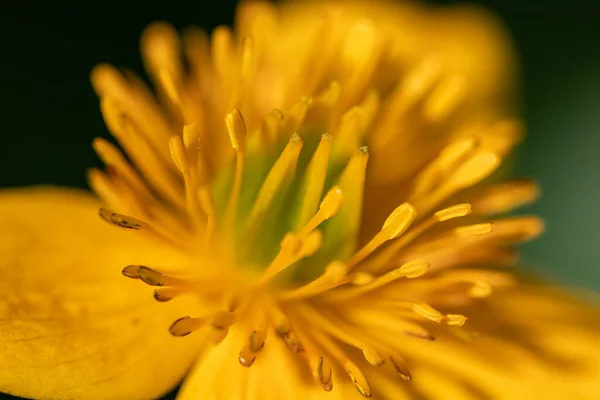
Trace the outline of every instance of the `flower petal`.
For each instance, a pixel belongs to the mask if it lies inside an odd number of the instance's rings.
[[[600,313],[592,307],[553,288],[537,284],[523,283],[504,293],[493,295],[487,303],[476,302],[462,312],[469,316],[468,328],[477,331],[481,337],[471,340],[465,339],[464,333],[458,337],[439,337],[434,344],[427,346],[402,346],[402,352],[415,361],[414,376],[421,377],[413,382],[415,390],[432,399],[461,398],[457,393],[466,392],[477,398],[517,399],[526,398],[563,399],[569,398],[584,399],[595,398],[600,388],[600,354],[597,344],[600,340]]]
[[[114,228],[97,217],[99,203],[89,194],[74,190],[50,188],[30,188],[0,192],[0,317],[0,391],[38,399],[86,398],[103,399],[132,399],[155,398],[174,386],[182,377],[195,355],[193,340],[177,340],[169,335],[168,326],[182,314],[178,310],[187,300],[176,299],[167,305],[155,302],[149,289],[138,282],[124,278],[119,271],[126,265],[174,258],[178,255],[144,239],[135,231]]]

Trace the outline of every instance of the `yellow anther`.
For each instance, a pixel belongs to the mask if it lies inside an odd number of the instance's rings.
[[[332,383],[332,368],[331,364],[328,360],[323,357],[321,357],[318,359],[316,372],[317,378],[325,391],[331,391],[333,386]]]
[[[171,335],[178,337],[186,336],[195,331],[199,329],[205,325],[205,318],[192,318],[187,316],[178,319],[172,323],[169,329]]]
[[[234,109],[228,113],[225,118],[226,125],[230,139],[231,145],[235,150],[240,150],[244,148],[244,146],[246,135],[246,127],[245,122],[241,113],[238,109]]]
[[[338,212],[341,207],[343,203],[344,196],[342,191],[340,187],[336,185],[328,192],[321,203],[319,207],[319,212],[321,213],[324,220],[328,219],[332,217]]]
[[[357,286],[363,286],[372,283],[376,278],[372,275],[368,273],[362,272],[357,272],[353,274],[352,275],[352,284],[356,285]]]
[[[256,354],[249,349],[248,347],[244,347],[240,352],[238,358],[239,363],[243,366],[245,367],[249,367],[253,365],[255,360],[256,360]]]
[[[362,371],[357,367],[353,364],[347,362],[344,366],[345,369],[357,391],[365,398],[369,398],[372,396],[372,392],[371,388]]]
[[[440,323],[444,319],[444,315],[440,312],[432,307],[428,304],[423,302],[413,303],[412,310],[416,313],[430,320]]]
[[[382,233],[385,232],[385,236],[387,236],[389,240],[396,238],[405,232],[415,219],[416,217],[416,209],[410,204],[404,203],[395,209],[386,220],[382,228]]]
[[[399,359],[401,358],[390,357],[389,360],[396,373],[404,380],[407,381],[411,381],[412,379],[412,375],[409,370],[404,361],[405,360]]]
[[[452,185],[462,188],[471,186],[491,174],[499,165],[502,159],[498,155],[490,151],[484,150],[483,149],[478,151],[461,164],[453,174],[451,180]]]
[[[471,225],[461,226],[454,229],[454,234],[461,237],[476,236],[484,235],[492,232],[493,227],[492,223],[480,223]]]
[[[182,139],[178,136],[172,136],[169,141],[169,146],[171,157],[176,166],[180,172],[185,173],[189,170],[189,165],[188,160]]]
[[[429,264],[424,260],[413,260],[406,263],[401,266],[396,271],[407,278],[416,278],[424,275],[429,269]]]
[[[491,294],[493,289],[491,284],[489,282],[483,281],[477,281],[470,289],[468,293],[470,297],[477,298],[483,298],[487,297]]]
[[[468,215],[471,213],[471,205],[466,203],[464,204],[460,204],[449,207],[436,212],[435,211],[434,217],[440,222],[447,221],[447,220]]]
[[[374,366],[379,366],[385,363],[383,359],[373,348],[369,347],[363,347],[362,350],[364,358],[366,359],[368,363]]]
[[[444,318],[445,323],[450,326],[454,326],[458,327],[464,325],[467,319],[467,317],[463,315],[457,314],[447,314]]]

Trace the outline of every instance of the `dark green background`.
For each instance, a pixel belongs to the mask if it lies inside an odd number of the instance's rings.
[[[179,27],[195,24],[209,30],[222,23],[231,24],[235,1],[215,1],[115,3],[97,1],[75,5],[59,1],[50,2],[21,0],[0,8],[0,187],[47,183],[85,187],[84,169],[99,164],[89,144],[94,136],[107,136],[98,108],[98,102],[89,84],[89,70],[97,63],[106,61],[142,72],[138,48],[139,34],[149,22],[160,19],[169,21]],[[543,186],[543,198],[532,210],[547,220],[547,232],[542,238],[524,247],[525,259],[532,268],[549,279],[568,285],[600,291],[600,183],[600,13],[593,1],[575,0],[566,2],[509,0],[478,1],[496,11],[508,25],[522,60],[524,84],[523,113],[530,133],[519,154],[517,174],[535,177]]]

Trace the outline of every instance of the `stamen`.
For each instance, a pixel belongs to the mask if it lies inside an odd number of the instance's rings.
[[[264,347],[266,338],[266,332],[258,330],[254,330],[251,334],[249,340],[249,349],[253,352],[259,352]]]
[[[497,214],[510,212],[514,209],[532,202],[536,200],[539,196],[539,187],[533,182],[529,180],[520,180],[492,186],[472,202],[474,213],[488,215]]]
[[[240,352],[238,358],[240,364],[245,367],[249,367],[253,365],[255,360],[256,360],[256,356],[248,347],[244,347]]]
[[[303,190],[304,192],[302,207],[296,225],[297,230],[309,222],[309,220],[316,212],[323,190],[329,163],[329,159],[333,138],[330,134],[324,134],[321,138],[319,145],[314,153],[306,170]]]
[[[346,263],[350,269],[351,268],[358,264],[383,244],[388,241],[396,238],[404,233],[416,218],[416,212],[413,206],[407,203],[404,203],[395,209],[385,221],[380,232],[375,235],[368,243],[351,257]]]
[[[317,375],[318,379],[322,386],[324,390],[328,392],[332,390],[333,386],[332,381],[332,369],[331,365],[328,360],[323,357],[320,357],[317,364]]]
[[[362,212],[364,186],[367,164],[369,156],[368,149],[365,145],[351,158],[338,180],[338,184],[344,196],[344,202],[338,213],[338,217],[332,219],[324,229],[324,233],[326,237],[331,236],[337,237],[344,245],[339,249],[337,257],[344,258],[351,256],[355,251],[357,244]]]
[[[390,364],[392,365],[395,371],[403,380],[407,381],[411,381],[412,379],[412,375],[410,372],[403,359],[396,357],[389,357]]]
[[[207,186],[206,186],[199,189],[198,193],[198,197],[201,207],[203,211],[207,216],[207,220],[205,236],[206,238],[205,240],[207,245],[211,245],[212,238],[215,228],[216,223],[215,216],[215,208],[213,199],[209,189]]]
[[[140,230],[148,226],[145,223],[135,218],[128,216],[112,212],[111,211],[100,207],[99,214],[105,221],[110,223],[119,227],[135,230]]]
[[[350,378],[358,392],[365,398],[370,398],[372,395],[372,391],[369,384],[361,370],[347,358],[342,349],[327,335],[316,329],[312,329],[311,333],[318,342],[322,343],[322,345],[327,351],[344,369]]]
[[[140,279],[139,269],[139,265],[129,265],[122,270],[122,274],[127,277],[129,278],[136,279]]]
[[[426,318],[435,322],[440,323],[444,319],[444,315],[439,311],[435,309],[428,304],[423,302],[417,303],[412,303],[412,310],[416,313]]]
[[[491,223],[480,223],[471,225],[461,226],[454,229],[454,234],[461,237],[475,236],[479,236],[487,234],[492,232],[493,226]]]
[[[298,234],[299,239],[307,235],[320,225],[321,223],[337,214],[343,203],[344,196],[339,186],[334,186],[326,195],[321,203],[317,212]]]
[[[178,136],[172,136],[169,141],[169,147],[171,156],[173,161],[180,172],[185,175],[189,173],[190,168],[187,156],[182,139]]]
[[[298,158],[303,145],[303,140],[295,133],[291,138],[278,159],[266,177],[248,218],[247,227],[247,232],[253,232],[258,223],[261,221],[275,197],[275,196],[282,188],[286,179],[292,175],[295,170]]]
[[[363,286],[357,286],[346,289],[340,289],[334,292],[328,292],[323,294],[323,299],[327,301],[333,301],[337,302],[341,301],[345,301],[353,297],[359,296],[379,288],[392,282],[400,278],[409,278],[423,275],[428,270],[429,266],[424,260],[413,260],[392,271],[389,272],[377,278],[371,282]]]
[[[236,152],[236,165],[234,178],[225,216],[225,225],[230,231],[235,223],[242,183],[245,159],[245,150],[246,128],[245,122],[240,111],[235,109],[226,115],[225,120],[230,139],[231,145]]]
[[[429,96],[425,104],[423,111],[424,117],[432,121],[440,121],[447,117],[462,101],[466,91],[466,80],[459,76],[450,76],[441,80]]]
[[[286,331],[284,330],[280,330],[276,333],[283,339],[285,343],[288,348],[292,353],[297,354],[304,352],[304,348],[297,335],[291,330]]]
[[[368,398],[372,397],[372,391],[370,386],[364,375],[360,369],[357,366],[347,361],[344,367],[346,371],[354,385],[357,390],[363,397]]]
[[[336,139],[332,152],[332,159],[337,162],[349,159],[352,155],[356,148],[360,147],[362,143],[362,137],[361,139],[363,123],[361,112],[359,107],[353,107],[342,116],[338,130],[335,135]]]
[[[192,318],[187,316],[178,319],[170,325],[169,331],[173,336],[180,337],[186,336],[195,331],[203,327],[206,322],[206,318]]]
[[[384,364],[384,360],[372,347],[368,346],[367,346],[362,349],[362,350],[364,358],[366,359],[368,363],[374,366],[380,366]]]
[[[276,143],[284,126],[285,120],[284,115],[282,111],[278,109],[272,109],[267,115],[264,119],[260,129],[261,137],[264,139],[266,143],[271,144]]]
[[[444,320],[446,324],[450,326],[454,326],[458,327],[464,325],[467,319],[467,317],[463,315],[457,314],[448,314],[444,316]]]
[[[324,273],[314,280],[305,285],[298,288],[285,291],[279,293],[278,298],[285,301],[294,300],[298,300],[314,296],[351,281],[350,277],[347,275],[348,269],[344,263],[338,260],[335,260],[326,266]]]
[[[464,203],[466,204],[460,204],[452,206],[434,213],[434,217],[440,222],[446,221],[452,219],[465,216],[470,214],[472,208],[470,204]]]
[[[184,289],[177,287],[164,287],[166,288],[155,289],[153,294],[154,298],[157,302],[167,302],[171,300],[182,293]]]
[[[263,348],[265,344],[266,333],[262,331],[254,330],[249,337],[248,345],[246,346],[240,351],[238,359],[241,365],[245,367],[250,367],[254,362],[258,354]]]
[[[409,231],[392,243],[378,255],[375,256],[372,261],[367,261],[367,264],[364,268],[372,271],[381,269],[381,266],[388,265],[390,261],[398,252],[416,239],[416,238],[439,222],[447,221],[451,219],[465,216],[471,214],[471,208],[469,204],[458,204],[439,211]]]

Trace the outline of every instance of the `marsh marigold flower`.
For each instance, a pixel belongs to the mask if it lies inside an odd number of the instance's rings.
[[[142,53],[157,96],[134,74],[104,64],[93,70],[92,79],[107,126],[119,145],[98,138],[92,145],[107,168],[88,172],[91,187],[100,200],[76,190],[45,188],[4,191],[1,195],[0,391],[36,398],[143,399],[158,397],[175,386],[189,372],[178,395],[182,399],[531,399],[591,399],[598,395],[600,370],[598,363],[599,319],[595,311],[550,288],[516,277],[507,266],[515,261],[514,245],[536,237],[543,229],[539,219],[531,216],[503,217],[499,216],[537,198],[537,186],[529,180],[501,182],[497,167],[521,137],[520,123],[511,119],[512,56],[499,25],[489,16],[473,8],[427,9],[412,4],[320,3],[247,3],[240,7],[235,30],[218,27],[209,38],[200,30],[188,30],[181,38],[165,23],[154,24],[143,34]]]

